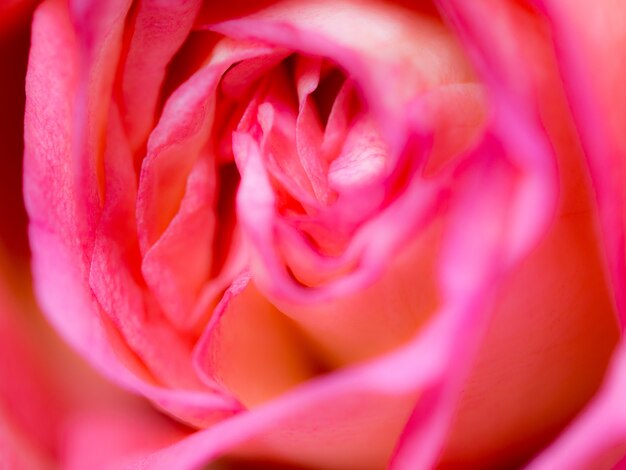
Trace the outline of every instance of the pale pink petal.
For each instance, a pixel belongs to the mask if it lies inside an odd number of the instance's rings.
[[[322,156],[325,161],[329,161],[339,150],[344,141],[348,128],[350,114],[353,110],[354,92],[354,83],[350,80],[346,80],[341,87],[334,100],[327,119],[322,145]]]
[[[295,104],[290,103],[289,96],[290,86],[288,77],[279,71],[271,79],[270,90],[259,98],[260,102],[257,108],[256,119],[251,125],[259,127],[262,134],[261,147],[262,157],[273,177],[280,182],[284,190],[297,200],[309,207],[315,207],[317,203],[312,185],[302,162],[298,155],[295,127],[296,120],[295,109]],[[239,125],[238,132],[244,131],[243,127]],[[242,157],[236,156],[236,161]]]
[[[99,304],[130,348],[154,375],[160,383],[188,388],[199,385],[189,363],[191,344],[173,330],[145,291],[140,275],[140,259],[134,215],[136,196],[136,183],[132,155],[124,135],[121,121],[116,106],[112,106],[108,122],[107,137],[108,147],[104,154],[105,197],[103,211],[97,229],[89,280],[94,295]]]
[[[601,381],[618,335],[610,293],[602,268],[601,255],[593,225],[593,210],[576,211],[572,206],[571,192],[564,192],[559,214],[537,246],[501,281],[489,325],[480,345],[476,359],[456,405],[456,411],[440,464],[444,468],[466,465],[481,467],[500,466],[518,466],[552,440],[594,394]],[[574,194],[586,189],[579,182]]]
[[[138,403],[133,403],[132,406],[90,410],[74,415],[66,424],[62,438],[62,447],[59,460],[63,469],[72,470],[93,469],[98,470],[111,469],[119,469],[124,461],[134,455],[139,455],[175,442],[188,435],[190,430],[151,409]]]
[[[393,458],[392,469],[429,468],[436,462],[446,437],[463,381],[468,371],[489,317],[485,301],[495,291],[494,276],[510,266],[506,263],[511,224],[505,216],[518,189],[515,174],[499,142],[487,134],[480,145],[457,171],[451,203],[448,209],[450,216],[439,267],[444,305],[456,306],[460,311],[456,326],[461,329],[451,333],[455,346],[447,357],[445,380],[438,388],[418,403],[400,441]]]
[[[436,261],[440,253],[440,238],[443,230],[441,218],[422,226],[422,233],[404,247],[402,255],[390,262],[375,283],[356,292],[329,300],[307,304],[295,304],[285,300],[275,300],[276,305],[300,324],[328,363],[336,367],[374,357],[390,350],[407,341],[432,317],[440,303],[440,289],[436,281]],[[378,238],[382,237],[382,232],[372,230],[371,235]],[[299,252],[294,248],[294,259]]]
[[[79,308],[61,308],[66,319],[73,315],[73,321],[54,320],[55,310],[46,309],[53,322],[74,347],[80,344],[89,336],[80,334],[93,319],[83,314],[81,306],[91,304],[86,290],[67,297],[62,295],[63,289],[57,289],[64,285],[68,292],[73,290],[73,280],[82,281],[86,287],[86,265],[80,267],[81,247],[76,239],[81,230],[81,218],[77,216],[76,197],[73,185],[71,155],[72,103],[77,84],[76,47],[67,11],[60,2],[48,2],[39,6],[34,18],[30,66],[26,81],[27,96],[25,124],[25,201],[30,217],[30,229],[35,286],[44,304],[59,303]],[[58,280],[51,290],[39,275]],[[66,273],[59,268],[67,264],[72,270]],[[46,270],[44,259],[49,263]],[[53,269],[59,273],[52,274]]]
[[[438,172],[447,168],[469,151],[481,138],[488,116],[488,110],[484,88],[479,83],[461,83],[440,87],[422,96],[421,105],[427,110],[425,114],[431,119],[434,132],[432,152],[429,156],[425,172],[427,176],[435,176]]]
[[[312,60],[303,58],[297,63],[295,77],[299,100],[299,110],[296,125],[296,139],[297,153],[311,183],[316,198],[324,204],[328,203],[331,197],[325,175],[328,169],[324,167],[324,161],[321,154],[322,130],[318,115],[311,102],[310,95],[318,86],[322,63],[321,59]]]
[[[230,250],[240,251],[236,244],[229,245],[235,229],[231,206],[236,183],[230,178],[215,153],[215,143],[208,138],[214,127],[213,120],[217,88],[221,76],[233,63],[258,56],[267,56],[270,49],[256,46],[236,46],[226,41],[218,46],[213,61],[198,71],[169,98],[158,126],[152,133],[148,145],[148,155],[144,161],[140,178],[136,210],[140,247],[143,254],[142,273],[154,296],[174,327],[186,331],[194,327],[199,320],[207,317],[216,304],[219,291],[231,280],[221,276],[220,269],[225,262],[230,276],[237,273],[241,258],[238,254],[229,255]],[[215,217],[220,217],[223,223],[218,225],[214,223]],[[211,276],[219,276],[213,284]]]

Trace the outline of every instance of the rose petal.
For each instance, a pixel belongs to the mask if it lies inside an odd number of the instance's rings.
[[[195,361],[199,369],[211,379],[223,384],[240,400],[247,406],[253,406],[276,396],[294,386],[311,378],[316,373],[315,364],[295,324],[261,296],[249,279],[250,275],[246,274],[234,281],[214,313],[206,332],[197,345]]]
[[[146,468],[176,464],[182,466],[196,466],[209,462],[226,453],[237,456],[271,459],[316,467],[353,468],[381,468],[388,459],[394,442],[406,419],[420,388],[429,386],[442,366],[442,340],[446,335],[444,323],[431,329],[414,344],[393,354],[379,358],[363,367],[349,369],[311,381],[271,402],[265,404],[248,413],[244,413],[195,434],[177,444],[150,455],[127,462],[129,468]],[[416,374],[406,374],[407,367],[415,367]],[[443,315],[449,320],[451,315]]]
[[[158,387],[131,372],[117,354],[123,351],[112,344],[115,338],[102,322],[88,282],[88,221],[78,204],[73,175],[72,146],[73,97],[77,86],[75,44],[67,9],[62,3],[52,0],[42,4],[35,14],[29,72],[27,78],[27,95],[25,134],[25,199],[31,222],[29,229],[33,254],[33,274],[36,293],[49,320],[62,335],[78,352],[112,380],[144,394],[172,412],[186,416],[192,421],[209,421],[217,415],[229,414],[238,408],[232,400],[211,394],[171,390]]]
[[[43,469],[45,470],[54,468],[52,459],[39,448],[6,416],[2,406],[0,406],[0,465],[6,468],[27,469],[31,468]]]
[[[131,148],[134,153],[145,141],[154,124],[157,102],[168,64],[189,33],[202,2],[198,0],[188,0],[173,3],[168,1],[149,0],[140,2],[133,15],[132,24],[127,26],[126,33],[132,35],[127,48],[128,52],[123,65],[122,99],[120,105]]]
[[[105,134],[116,69],[122,48],[125,18],[131,4],[130,0],[116,0],[105,3],[93,3],[77,1],[68,2],[68,11],[72,25],[67,25],[68,30],[76,32],[76,40],[70,49],[78,81],[73,95],[71,151],[74,159],[72,165],[77,195],[76,203],[84,213],[86,233],[82,234],[86,255],[90,256],[93,233],[100,211],[104,188],[103,164],[102,160],[105,146],[102,138]]]
[[[19,460],[20,448],[33,448],[32,457],[37,458],[50,457],[55,450],[57,436],[66,407],[59,388],[48,371],[43,368],[43,358],[35,343],[32,333],[42,331],[31,324],[23,324],[28,312],[13,296],[7,285],[7,280],[3,268],[0,273],[0,437],[1,455]],[[22,457],[28,457],[30,452],[23,452]],[[12,445],[6,445],[6,441],[14,441]]]
[[[141,407],[139,403],[133,403],[134,407],[129,406],[103,410],[90,410],[76,415],[67,423],[63,438],[63,448],[59,459],[63,469],[78,470],[87,468],[112,469],[120,468],[121,463],[131,456],[141,454],[175,442],[187,435],[188,430],[151,409]]]
[[[137,207],[137,216],[140,244],[143,254],[157,241],[178,210],[183,196],[188,175],[202,148],[206,144],[213,119],[216,88],[223,73],[235,62],[260,55],[267,55],[268,49],[261,47],[241,47],[237,50],[229,43],[223,43],[214,55],[213,61],[195,74],[169,98],[157,127],[153,130],[148,143],[147,156],[143,163],[140,177]]]
[[[607,268],[610,273],[619,314],[623,325],[626,318],[626,274],[624,239],[625,201],[623,187],[626,157],[623,135],[623,124],[626,119],[623,108],[614,104],[624,102],[626,97],[620,84],[625,73],[623,61],[615,60],[614,52],[623,48],[626,40],[621,19],[625,13],[623,5],[614,1],[604,2],[597,6],[578,1],[563,3],[548,1],[536,1],[548,18],[566,91],[587,159],[598,201]]]
[[[162,236],[148,251],[143,258],[142,271],[145,280],[173,326],[178,329],[189,330],[197,320],[191,314],[198,299],[200,291],[209,278],[212,268],[216,221],[215,204],[217,184],[213,158],[204,151],[196,161],[187,181],[187,187],[178,212]]]
[[[624,406],[623,395],[626,385],[626,343],[622,342],[616,352],[615,357],[600,391],[583,412],[563,434],[545,451],[532,461],[528,468],[534,470],[541,470],[555,468],[570,468],[575,469],[598,468],[621,468],[626,450],[626,410]]]
[[[570,264],[556,259],[551,270],[548,256],[538,253],[537,272],[520,281],[520,287],[502,304],[496,303],[496,317],[483,347],[493,349],[483,357],[492,358],[488,367],[481,359],[469,379],[457,418],[464,426],[453,428],[449,445],[444,454],[443,467],[472,462],[477,465],[513,465],[528,457],[529,453],[549,440],[552,433],[576,412],[593,393],[612,346],[616,333],[606,287],[594,250],[596,245],[590,199],[581,198],[580,172],[573,170],[577,148],[560,135],[558,145],[565,172],[561,183],[567,191],[558,205],[564,216],[553,225],[547,243],[582,254]],[[468,49],[482,68],[495,107],[494,132],[514,151],[510,153],[511,162],[520,167],[522,177],[519,186],[507,249],[513,261],[533,245],[549,220],[551,208],[539,213],[536,202],[541,200],[542,208],[554,207],[556,193],[550,154],[542,145],[546,137],[537,122],[534,99],[520,100],[538,85],[532,67],[525,67],[524,56],[515,52],[522,45],[531,50],[539,43],[536,38],[520,37],[533,35],[537,28],[525,29],[527,18],[517,13],[514,7],[495,2],[481,2],[470,7],[462,2],[445,1],[446,11],[464,38]],[[546,296],[559,301],[551,309],[548,301],[533,308],[540,311],[538,330],[524,334],[522,329],[533,325],[524,305],[532,298],[521,294],[537,287],[543,295],[544,289],[554,289],[567,272],[571,284],[573,293],[582,292],[571,301],[576,307],[562,309],[563,295]],[[476,271],[466,269],[472,266],[477,249],[467,245],[471,240],[465,232],[454,258],[466,268],[449,271],[456,287],[445,298],[455,291],[472,292]],[[519,400],[513,398],[527,386],[541,389],[540,398],[519,413]],[[419,428],[405,450],[404,466],[420,455]],[[572,356],[566,352],[575,339],[580,354],[568,373],[566,365],[571,364]],[[484,28],[482,22],[487,11],[499,17],[494,28]],[[555,336],[552,324],[540,325],[555,314],[560,325]],[[526,338],[517,349],[507,338],[508,334]],[[500,350],[519,355],[518,359],[504,359],[501,367],[497,363],[502,357]],[[532,254],[528,265],[523,265],[514,271],[520,274],[533,269]],[[571,394],[568,382],[573,374],[577,384],[570,385],[581,394]],[[592,285],[586,275],[590,266],[595,266]],[[575,373],[580,367],[597,372],[586,375]],[[520,308],[520,327],[511,315]],[[529,353],[533,348],[542,353],[535,361]],[[489,226],[473,219],[463,225]],[[601,319],[589,315],[590,308],[600,311]],[[499,413],[486,418],[495,402]],[[551,88],[550,100],[561,96]],[[529,63],[537,64],[539,58],[535,53]],[[510,362],[520,369],[512,375]],[[545,436],[540,435],[538,420],[544,428]],[[542,248],[553,254],[559,251],[554,248]],[[504,287],[504,296],[511,285],[508,280]],[[519,148],[533,144],[520,154]],[[514,333],[505,333],[509,327],[514,327]],[[541,375],[547,369],[551,370],[546,377]],[[563,248],[574,243],[577,248]],[[506,371],[499,375],[500,368]]]

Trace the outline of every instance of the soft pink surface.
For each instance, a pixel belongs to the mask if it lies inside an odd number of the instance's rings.
[[[626,44],[626,35],[622,20],[626,10],[620,2],[609,1],[597,6],[578,1],[562,4],[558,2],[540,0],[535,2],[545,15],[554,37],[554,44],[564,85],[588,163],[598,204],[607,266],[609,270],[622,324],[626,310],[626,279],[624,223],[625,215],[624,185],[626,158],[626,143],[623,137],[623,128],[626,117],[623,106],[615,105],[626,100],[621,83],[626,72],[624,61],[615,59],[615,53]]]
[[[6,283],[4,271],[0,280],[0,379],[0,465],[10,468],[25,468],[39,465],[45,468],[52,465],[52,455],[54,451],[64,405],[60,399],[58,388],[50,387],[50,378],[43,368],[33,340],[26,335],[28,326],[20,317],[21,312]]]
[[[569,123],[555,66],[546,47],[543,24],[525,9],[496,2],[480,2],[471,6],[448,1],[450,7],[447,12],[462,32],[468,45],[484,68],[486,82],[493,80],[492,95],[496,104],[501,103],[501,115],[508,117],[504,131],[510,135],[524,110],[545,129],[554,149],[559,172],[559,190],[555,218],[537,246],[504,282],[498,296],[493,319],[479,352],[476,365],[465,386],[442,462],[444,468],[468,464],[491,465],[497,462],[519,465],[556,435],[593,395],[600,382],[618,335],[615,320],[615,298],[606,274],[601,239],[596,228],[596,204],[588,187],[586,171],[581,169],[582,158]],[[530,150],[519,154],[530,165],[542,165],[541,159],[528,159],[539,154]],[[481,24],[486,13],[499,17],[494,27],[486,29]],[[526,207],[536,214],[547,199],[540,197]],[[529,93],[522,103],[513,94],[505,101],[500,100],[514,90]]]
[[[614,53],[622,48],[626,39],[621,20],[625,12],[620,2],[607,2],[594,6],[580,2],[561,3],[546,1],[537,3],[548,19],[553,34],[565,88],[572,105],[573,116],[579,130],[595,186],[596,196],[599,204],[606,259],[623,325],[624,305],[624,197],[623,182],[625,155],[623,132],[624,115],[623,106],[615,105],[623,100],[623,88],[620,84],[626,71],[622,60],[615,60]],[[529,468],[540,469],[563,467],[578,469],[591,468],[622,468],[625,464],[623,459],[626,442],[626,420],[623,397],[625,388],[624,345],[622,339],[602,389],[573,425],[546,451],[533,461]]]
[[[529,51],[541,50],[546,41],[523,9],[497,1],[440,0],[447,26],[430,13],[412,14],[390,3],[283,1],[244,17],[226,15],[217,22],[200,17],[195,34],[226,35],[162,104],[158,95],[167,64],[194,25],[197,1],[165,6],[146,1],[131,9],[128,1],[91,2],[47,0],[36,12],[27,86],[25,184],[36,290],[47,316],[70,344],[113,381],[150,399],[168,413],[201,430],[190,434],[164,420],[146,435],[152,421],[118,416],[104,422],[96,412],[77,422],[74,437],[132,468],[196,467],[224,456],[281,461],[320,468],[427,468],[461,463],[520,464],[565,424],[593,394],[618,335],[613,312],[623,313],[623,195],[608,162],[622,165],[610,134],[600,143],[586,111],[601,120],[607,109],[589,110],[602,99],[584,94],[608,88],[564,82],[597,193],[597,211],[586,181],[572,129],[553,123],[569,119],[564,101],[553,107],[543,104],[549,92],[564,100],[556,78],[542,79]],[[328,69],[347,75],[323,125],[315,111],[316,90]],[[91,466],[102,454],[70,455],[73,467]],[[582,67],[567,54],[557,56],[563,69]],[[553,15],[561,19],[583,12],[581,6]],[[486,90],[477,84],[465,56],[469,56]],[[518,405],[528,393],[537,403],[533,408]],[[240,185],[224,176],[237,167]],[[98,447],[98,435],[107,435],[110,448]],[[584,432],[575,427],[563,446]],[[221,122],[230,111],[239,122]],[[300,54],[284,63],[289,50]],[[602,237],[594,229],[598,213]],[[482,418],[497,408],[494,419]]]

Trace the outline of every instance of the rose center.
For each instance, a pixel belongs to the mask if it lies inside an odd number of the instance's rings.
[[[221,109],[231,114],[230,122],[220,136],[222,159],[232,155],[240,167],[250,157],[246,145],[239,145],[240,139],[251,139],[258,147],[262,164],[274,193],[278,212],[307,239],[314,248],[324,255],[339,255],[358,226],[380,207],[383,199],[374,191],[366,198],[362,197],[363,189],[373,187],[385,177],[388,151],[353,82],[334,64],[325,59],[281,52],[240,62],[229,69],[221,81]]]

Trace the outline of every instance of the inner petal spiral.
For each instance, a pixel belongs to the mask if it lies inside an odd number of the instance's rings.
[[[257,147],[275,199],[277,210],[282,220],[296,228],[315,250],[324,255],[339,255],[358,226],[383,204],[381,183],[386,175],[388,151],[354,84],[337,66],[325,59],[292,54],[278,53],[272,56],[253,59],[237,63],[223,77],[221,87],[222,99],[230,102],[229,108],[237,119],[224,132],[221,142],[233,136],[232,154],[239,167],[244,166],[250,155],[246,140],[251,140]],[[302,283],[301,273],[293,273]],[[365,198],[363,188],[368,190]]]

